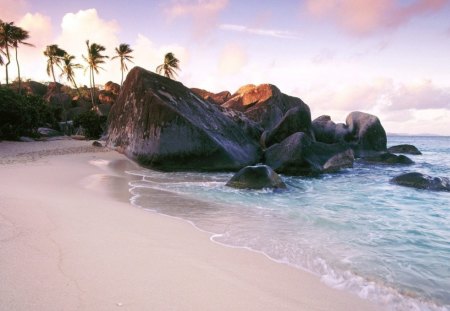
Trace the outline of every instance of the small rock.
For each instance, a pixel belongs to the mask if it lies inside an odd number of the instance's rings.
[[[23,136],[22,135],[19,139],[19,141],[24,142],[31,142],[35,141],[34,139],[29,137]]]
[[[103,147],[103,146],[100,142],[96,141],[95,140],[92,144],[93,146],[98,147]]]
[[[450,191],[450,179],[445,177],[431,177],[431,176],[416,172],[412,172],[408,173],[402,174],[391,179],[391,182],[398,185],[420,189],[430,190],[437,191]]]
[[[280,189],[284,189],[287,187],[278,174],[273,171],[273,169],[268,166],[264,165],[260,165],[256,166],[249,166],[245,167],[235,174],[226,184],[226,186],[234,188],[243,189],[260,189],[267,188]]]
[[[40,127],[37,131],[41,136],[48,137],[60,136],[61,134],[60,132],[50,128]]]
[[[413,145],[407,144],[403,144],[394,146],[388,148],[388,152],[395,153],[408,154],[415,155],[419,155],[423,154],[418,150],[418,148]]]

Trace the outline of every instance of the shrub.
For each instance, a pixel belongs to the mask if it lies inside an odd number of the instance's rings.
[[[41,126],[47,126],[54,127],[57,125],[53,110],[39,97],[30,95],[20,95],[8,88],[0,87],[0,139],[15,140],[22,136],[29,136],[34,137],[38,136],[37,128]]]
[[[79,115],[74,118],[74,126],[77,127],[81,126],[84,130],[84,135],[85,133],[86,138],[93,139],[98,139],[101,135],[106,127],[106,123],[107,117],[105,116],[100,116],[95,112],[90,110]]]

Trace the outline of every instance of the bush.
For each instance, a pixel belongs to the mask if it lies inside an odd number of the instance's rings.
[[[107,116],[99,116],[95,111],[90,110],[79,115],[74,118],[74,126],[77,127],[81,126],[84,130],[84,133],[87,139],[98,139],[103,132],[106,126]]]
[[[43,126],[55,127],[57,125],[54,112],[40,97],[29,95],[20,95],[8,88],[0,87],[0,139],[12,140],[16,140],[21,136],[28,136],[35,137],[39,136],[37,132],[37,128]]]

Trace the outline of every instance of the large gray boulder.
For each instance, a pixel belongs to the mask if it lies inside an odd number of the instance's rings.
[[[341,123],[335,124],[328,115],[324,115],[317,118],[312,121],[312,128],[315,138],[317,141],[330,144],[346,142],[350,140],[350,134],[347,125]]]
[[[118,148],[131,158],[136,160],[142,165],[166,171],[183,170],[201,170],[205,171],[236,170],[259,162],[261,151],[257,143],[253,140],[232,120],[220,111],[219,107],[201,99],[193,93],[181,83],[150,72],[139,67],[135,67],[128,74],[116,103],[112,106],[108,121],[109,125],[107,144]]]
[[[355,144],[354,150],[358,155],[363,157],[374,152],[386,151],[387,149],[386,145],[387,141],[386,133],[377,116],[357,111],[349,114],[346,119],[346,124],[351,138],[351,142]]]
[[[242,87],[238,90],[221,106],[243,112],[246,116],[256,122],[266,130],[271,130],[283,117],[289,109],[300,106],[307,106],[301,99],[283,94],[276,86],[269,84],[262,84],[257,86],[250,84]]]
[[[421,189],[437,191],[450,191],[450,179],[445,177],[432,177],[421,173],[415,172],[408,173],[402,174],[391,179],[391,182],[398,185],[416,188]]]
[[[343,168],[353,167],[354,157],[353,152],[346,144],[326,144],[318,142],[314,142],[308,135],[303,132],[298,132],[291,135],[281,142],[273,145],[266,149],[264,155],[265,164],[269,165],[278,173],[282,173],[290,175],[315,175],[323,173],[328,173],[335,172]]]
[[[289,136],[297,132],[303,132],[313,138],[311,127],[311,113],[309,108],[306,104],[299,106],[295,107],[288,110],[281,120],[275,125],[273,129],[267,132],[264,145],[268,147],[276,143],[279,143]]]
[[[363,161],[367,163],[383,164],[394,165],[398,164],[409,165],[414,164],[414,161],[404,155],[397,155],[387,152],[383,152],[378,154],[373,154],[369,156],[364,157]]]
[[[261,189],[265,188],[278,189],[284,189],[287,187],[278,174],[274,172],[272,168],[266,165],[259,165],[255,166],[249,166],[245,167],[235,174],[226,184],[226,186],[241,189]]]

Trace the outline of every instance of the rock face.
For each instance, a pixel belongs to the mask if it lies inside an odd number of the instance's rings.
[[[412,173],[407,173],[394,177],[391,181],[392,183],[404,186],[411,187],[419,189],[423,189],[437,191],[450,191],[450,179],[443,177],[433,177],[423,174],[416,172],[410,172]]]
[[[263,165],[259,165],[257,166],[249,166],[245,167],[235,174],[226,184],[226,186],[235,188],[244,189],[260,189],[267,188],[280,189],[284,189],[287,187],[278,174],[273,171],[269,166]]]
[[[110,92],[114,95],[117,96],[119,95],[120,91],[120,85],[111,81],[109,81],[105,84],[104,89],[105,91]]]
[[[120,85],[116,83],[110,81],[105,84],[104,88],[105,89],[98,92],[98,99],[100,103],[100,104],[107,105],[113,105],[115,102],[120,92]]]
[[[312,121],[312,129],[315,137],[317,141],[330,144],[343,142],[347,142],[351,140],[351,135],[346,124],[340,123],[336,124],[331,120],[330,116],[324,115],[319,117]]]
[[[27,82],[22,82],[22,89],[26,94],[39,96],[43,97],[47,92],[48,87],[44,84],[34,81],[25,81]]]
[[[366,157],[363,159],[365,162],[383,164],[402,164],[407,165],[414,164],[414,161],[407,157],[408,156],[400,155],[396,155],[388,152],[384,152],[376,155],[373,155]]]
[[[386,151],[387,138],[386,133],[379,120],[376,116],[361,112],[351,112],[346,119],[346,124],[353,141],[357,144],[354,149],[358,154],[362,156],[373,151]]]
[[[401,144],[403,145],[398,145],[387,148],[388,152],[395,153],[408,154],[415,155],[419,155],[423,154],[418,150],[418,148],[412,145],[408,144]]]
[[[248,136],[246,132],[228,117],[220,111],[219,107],[202,100],[182,84],[138,67],[134,67],[128,74],[122,90],[109,115],[108,145],[120,147],[128,156],[147,166],[162,170],[201,170],[206,171],[237,170],[245,166],[257,163],[260,159],[261,151],[257,143]]]
[[[270,130],[282,119],[284,115],[289,109],[300,106],[302,107],[307,106],[301,99],[283,94],[276,86],[268,84],[256,85],[247,85],[242,87],[226,102],[221,106],[243,112],[247,117],[256,122],[266,130]]]
[[[70,96],[62,91],[63,84],[52,82],[49,83],[47,91],[43,98],[44,100],[48,102],[50,106],[60,109],[59,120],[63,120],[67,119],[68,115],[68,111],[72,108],[72,100]]]
[[[280,143],[274,144],[265,151],[264,156],[265,163],[273,168],[276,172],[291,175],[314,175],[322,173],[335,172],[343,168],[352,167],[354,159],[353,151],[349,147],[344,144],[326,144],[318,142],[313,142],[309,136],[302,132],[297,132],[288,137]]]
[[[322,116],[316,119],[312,123],[312,128],[317,141],[330,144],[333,143],[346,143],[352,147],[357,157],[364,157],[386,151],[387,138],[386,133],[379,120],[376,116],[361,112],[351,112],[346,119],[346,124],[339,123],[337,124],[333,122],[329,116]]]
[[[230,92],[226,91],[224,91],[217,93],[212,93],[202,89],[196,88],[191,88],[191,91],[198,96],[199,96],[203,99],[208,101],[216,105],[221,105],[225,103],[231,96]]]
[[[306,104],[301,106],[295,107],[288,110],[281,120],[275,125],[273,129],[267,132],[264,144],[267,148],[268,147],[276,143],[279,143],[289,136],[297,132],[303,132],[307,134],[311,137],[313,136],[311,129],[311,113],[309,108]]]

